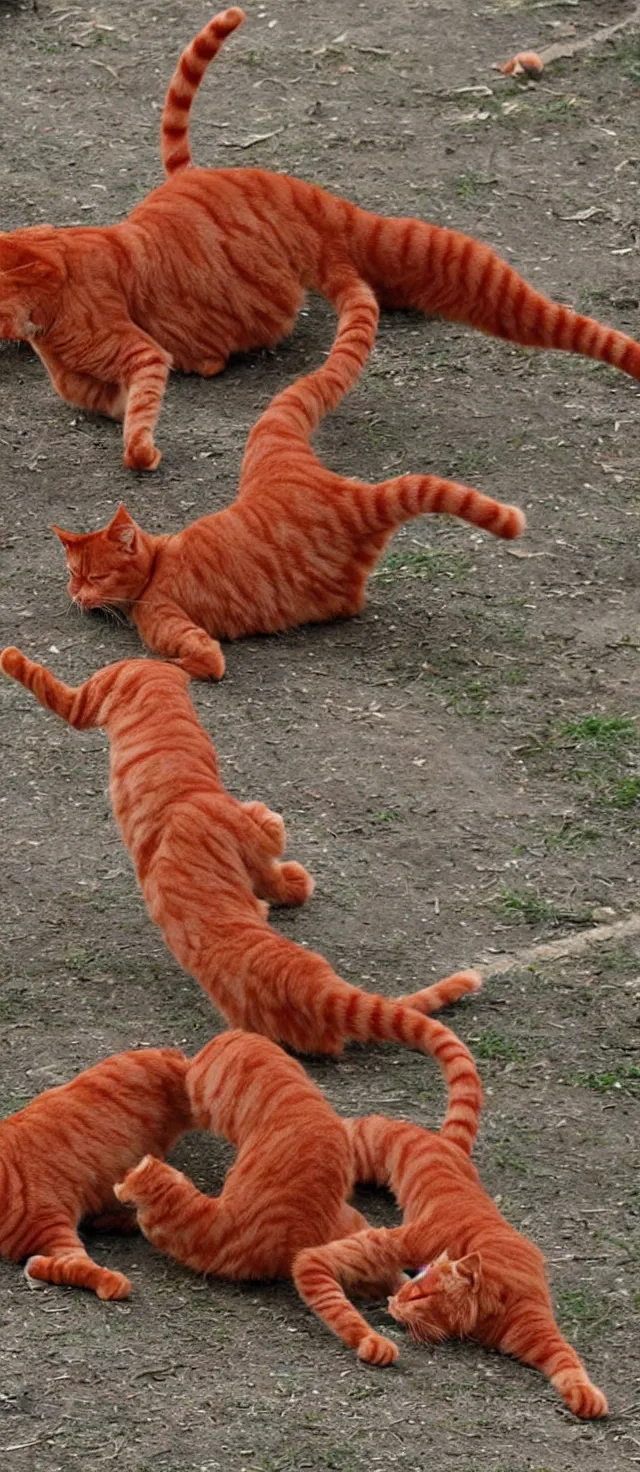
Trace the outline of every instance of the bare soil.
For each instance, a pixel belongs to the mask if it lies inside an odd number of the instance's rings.
[[[625,920],[638,909],[638,470],[638,384],[579,358],[524,352],[457,327],[406,315],[386,318],[362,385],[320,431],[317,447],[332,467],[378,479],[392,472],[433,468],[523,506],[530,522],[526,539],[511,547],[444,520],[415,522],[397,538],[360,620],[234,645],[221,686],[193,686],[195,705],[216,742],[226,783],[240,798],[261,798],[286,815],[292,853],[315,873],[318,889],[306,912],[276,919],[286,933],[323,951],[345,976],[394,995],[462,965],[485,963],[486,990],[451,1015],[480,1062],[487,1098],[477,1164],[508,1218],[546,1250],[559,1319],[611,1401],[607,1423],[577,1423],[541,1376],[471,1345],[424,1350],[404,1339],[397,1368],[365,1369],[308,1314],[287,1284],[242,1288],[197,1280],[137,1239],[97,1241],[97,1258],[130,1274],[136,1288],[129,1304],[103,1305],[89,1295],[52,1288],[30,1293],[16,1265],[1,1264],[0,1467],[24,1472],[274,1472],[303,1469],[502,1472],[621,1472],[640,1459],[639,949],[632,936],[587,946],[582,954],[499,970],[499,954]],[[638,32],[552,65],[537,85],[499,78],[490,63],[624,17],[632,1],[400,0],[270,0],[252,13],[205,80],[193,125],[199,163],[264,165],[313,179],[376,210],[446,221],[493,244],[542,289],[638,335]],[[14,685],[0,689],[2,754],[1,1111],[8,1112],[109,1052],[139,1044],[198,1046],[221,1024],[191,979],[178,970],[146,915],[108,810],[106,740],[66,730]],[[103,663],[140,650],[132,629],[71,614],[53,521],[78,530],[103,525],[121,498],[150,530],[171,530],[233,497],[246,432],[274,393],[328,350],[332,313],[314,300],[283,347],[232,365],[217,382],[173,378],[158,432],[165,459],[154,477],[133,477],[122,468],[119,428],[75,412],[54,396],[38,360],[26,349],[0,345],[1,634],[76,683]],[[180,48],[210,14],[208,5],[0,3],[2,74],[1,224],[111,222],[161,179],[156,132],[164,89]],[[427,1060],[398,1049],[367,1050],[309,1066],[341,1111],[383,1110],[434,1125],[441,1116],[442,1088]],[[230,1156],[221,1143],[194,1135],[175,1157],[214,1193]],[[374,1221],[394,1220],[391,1201],[362,1195]],[[390,1332],[380,1306],[371,1321]]]

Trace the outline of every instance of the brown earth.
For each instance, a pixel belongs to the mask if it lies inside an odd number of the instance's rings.
[[[142,1239],[98,1241],[97,1259],[131,1274],[136,1292],[121,1306],[56,1288],[30,1293],[16,1265],[1,1265],[0,1465],[15,1472],[281,1472],[302,1469],[485,1472],[619,1472],[640,1461],[640,1280],[638,946],[631,935],[587,946],[582,955],[520,965],[491,978],[491,957],[628,918],[638,907],[638,620],[637,567],[638,385],[611,370],[559,354],[533,355],[448,324],[387,317],[362,384],[317,436],[320,453],[336,468],[377,479],[397,470],[437,469],[526,508],[529,534],[510,547],[446,521],[416,522],[397,538],[359,621],[235,645],[223,684],[193,688],[231,790],[284,811],[294,854],[314,872],[319,887],[305,913],[276,918],[286,933],[321,949],[345,975],[393,995],[462,965],[486,962],[486,991],[450,1015],[478,1058],[488,1096],[476,1160],[506,1214],[547,1252],[558,1316],[612,1405],[607,1423],[577,1423],[541,1376],[471,1345],[424,1350],[404,1340],[397,1368],[365,1369],[309,1315],[290,1287],[206,1284],[156,1255]],[[254,9],[205,82],[193,128],[198,162],[265,165],[314,179],[375,209],[451,223],[492,243],[540,287],[638,336],[638,94],[640,39],[636,30],[550,67],[538,85],[499,78],[490,63],[624,17],[633,5],[589,0],[394,1],[275,0]],[[2,1112],[110,1052],[138,1044],[179,1043],[194,1051],[220,1023],[196,985],[178,970],[146,915],[109,813],[104,737],[67,731],[16,687],[2,686]],[[139,647],[131,629],[71,615],[51,520],[78,529],[103,525],[121,497],[150,530],[170,530],[232,498],[247,429],[276,390],[320,360],[332,337],[331,311],[313,301],[287,345],[232,366],[216,383],[173,378],[158,432],[165,459],[155,477],[133,477],[121,467],[119,429],[63,405],[29,350],[0,346],[1,634],[73,681]],[[160,180],[157,134],[163,91],[179,49],[208,16],[207,5],[10,5],[0,0],[2,63],[2,224],[114,220]],[[443,1107],[440,1081],[423,1057],[385,1048],[310,1065],[342,1111],[388,1110],[432,1125]],[[213,1193],[230,1158],[226,1147],[197,1135],[175,1155]],[[374,1220],[393,1220],[392,1205],[362,1197]],[[371,1321],[390,1332],[381,1307]]]

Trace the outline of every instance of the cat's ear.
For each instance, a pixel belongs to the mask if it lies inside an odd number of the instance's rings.
[[[65,549],[69,549],[74,546],[85,540],[85,534],[78,534],[66,531],[60,528],[56,525],[52,523],[51,529],[60,540]]]
[[[480,1285],[482,1266],[482,1260],[479,1252],[473,1252],[460,1259],[455,1262],[454,1269],[457,1276],[465,1279],[472,1291],[477,1292]]]
[[[137,525],[126,509],[122,502],[119,506],[107,529],[107,534],[110,540],[115,541],[131,553],[134,549],[138,530]]]

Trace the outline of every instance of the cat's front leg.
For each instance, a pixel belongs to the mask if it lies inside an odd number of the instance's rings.
[[[34,340],[32,345],[46,368],[53,386],[57,393],[67,402],[91,413],[103,415],[120,421],[124,416],[127,397],[126,390],[120,383],[106,382],[90,374],[69,369],[55,353],[46,345]]]
[[[75,1230],[68,1226],[62,1226],[57,1230],[48,1232],[40,1244],[41,1252],[29,1257],[25,1270],[25,1276],[30,1283],[42,1282],[87,1288],[103,1300],[122,1299],[129,1296],[132,1286],[129,1280],[121,1273],[104,1268],[95,1263],[87,1253]]]
[[[251,876],[254,892],[261,898],[277,903],[288,905],[301,905],[310,897],[315,886],[312,876],[299,864],[294,861],[278,862],[275,855],[283,852],[286,841],[286,832],[281,816],[272,812],[261,802],[239,804],[249,822],[244,824],[243,839],[243,856]]]
[[[225,661],[219,643],[208,635],[205,630],[192,622],[177,604],[165,600],[141,602],[133,606],[132,616],[142,638],[151,650],[177,663],[193,678],[204,678],[221,679],[225,671]]]
[[[161,454],[154,444],[153,433],[160,411],[172,359],[153,339],[135,329],[127,333],[121,347],[120,364],[120,375],[127,389],[127,399],[124,420],[124,462],[127,468],[139,470],[154,470],[160,462]]]
[[[120,1202],[135,1206],[140,1227],[146,1238],[156,1247],[197,1272],[215,1272],[220,1248],[219,1237],[226,1241],[227,1229],[221,1230],[221,1217],[217,1200],[201,1193],[186,1176],[163,1161],[147,1155],[113,1188]]]

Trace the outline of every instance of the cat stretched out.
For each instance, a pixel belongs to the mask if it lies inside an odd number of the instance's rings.
[[[104,227],[42,225],[0,234],[0,337],[29,341],[43,362],[59,395],[82,408],[124,419],[124,461],[130,468],[150,470],[160,461],[153,434],[170,368],[215,376],[232,354],[274,344],[291,331],[306,289],[319,291],[333,303],[344,286],[345,270],[370,285],[383,307],[417,308],[526,346],[563,349],[604,361],[640,379],[640,347],[632,339],[552,301],[532,287],[486,245],[450,229],[407,218],[384,218],[297,179],[256,169],[219,170],[191,168],[187,131],[191,103],[208,62],[245,15],[235,6],[215,17],[185,49],[172,79],[163,115],[162,152],[168,179],[141,202],[122,223]]]
[[[405,475],[374,486],[336,475],[320,464],[308,441],[321,418],[347,391],[365,360],[377,316],[376,300],[366,285],[347,283],[338,300],[339,326],[331,352],[322,367],[284,390],[273,400],[248,436],[237,499],[228,509],[198,519],[176,535],[154,536],[142,530],[122,505],[106,528],[82,535],[53,528],[66,550],[70,597],[82,609],[115,606],[132,618],[146,644],[156,652],[175,659],[191,676],[221,678],[225,665],[218,638],[276,632],[302,623],[355,615],[365,606],[367,580],[394,531],[406,520],[427,512],[448,512],[507,539],[519,535],[526,523],[523,514],[472,489],[434,476]]]
[[[102,1300],[127,1298],[132,1284],[123,1274],[98,1266],[88,1254],[77,1232],[83,1218],[102,1230],[132,1230],[133,1217],[119,1208],[112,1187],[145,1151],[164,1156],[183,1132],[192,1127],[186,1084],[187,1058],[177,1049],[137,1050],[113,1055],[61,1086],[46,1090],[25,1107],[0,1122],[0,1254],[14,1261],[27,1260],[27,1278],[92,1289]]]
[[[560,1333],[554,1318],[542,1252],[503,1219],[496,1204],[483,1189],[474,1166],[454,1141],[412,1125],[377,1115],[348,1121],[355,1152],[356,1179],[390,1187],[404,1213],[401,1228],[367,1230],[342,1243],[303,1251],[294,1263],[292,1276],[303,1298],[339,1337],[365,1360],[375,1364],[390,1364],[399,1356],[396,1344],[373,1331],[345,1296],[341,1283],[366,1297],[390,1293],[389,1310],[417,1342],[437,1343],[449,1338],[469,1338],[513,1356],[546,1374],[572,1411],[585,1419],[607,1415],[607,1399],[591,1382],[577,1354]],[[396,1288],[400,1269],[419,1269],[418,1276]]]
[[[426,1014],[480,985],[476,972],[461,972],[398,1001],[366,993],[339,978],[324,958],[275,933],[268,924],[268,901],[301,905],[311,894],[314,882],[300,864],[280,861],[286,842],[283,820],[259,802],[241,803],[226,792],[220,780],[214,747],[197,718],[187,691],[188,676],[174,665],[146,660],[126,660],[103,668],[74,690],[11,647],[0,654],[0,669],[33,691],[40,703],[77,728],[102,726],[112,743],[110,793],[113,810],[149,911],[179,964],[195,977],[231,1025],[281,1041],[302,1052],[340,1053],[345,1041],[396,1041],[433,1055],[455,1086],[445,1131],[467,1148],[477,1129],[482,1090],[469,1050],[444,1026]]]
[[[239,1152],[217,1199],[203,1194],[182,1173],[147,1154],[115,1189],[120,1202],[136,1206],[139,1226],[153,1245],[197,1272],[238,1280],[290,1277],[293,1259],[300,1250],[367,1227],[365,1219],[347,1203],[355,1175],[350,1133],[301,1065],[270,1040],[247,1032],[230,1031],[214,1039],[193,1059],[186,1078],[194,1126],[225,1136]]]

